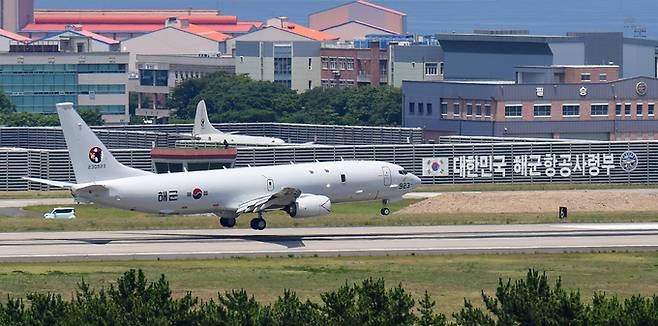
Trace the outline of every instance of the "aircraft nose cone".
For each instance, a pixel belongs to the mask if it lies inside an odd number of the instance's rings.
[[[419,177],[411,173],[409,173],[409,178],[413,188],[414,188],[421,184],[422,181],[421,180]]]

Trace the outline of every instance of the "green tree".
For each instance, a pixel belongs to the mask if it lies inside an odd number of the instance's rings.
[[[7,115],[11,114],[15,112],[15,107],[11,102],[9,98],[4,92],[0,92],[0,115]]]
[[[102,115],[98,109],[83,109],[78,112],[81,117],[88,125],[97,126],[103,125],[104,122],[102,118]]]
[[[445,315],[441,314],[437,314],[434,312],[436,303],[431,297],[429,293],[426,290],[423,297],[419,302],[419,306],[418,311],[420,315],[417,321],[417,325],[422,326],[438,326],[447,325],[447,319]]]

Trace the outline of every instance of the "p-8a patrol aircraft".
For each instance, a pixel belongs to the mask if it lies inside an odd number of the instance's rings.
[[[128,167],[118,162],[75,111],[72,103],[59,103],[57,109],[77,183],[62,182],[35,178],[24,179],[69,189],[78,201],[93,202],[106,206],[151,213],[174,214],[213,213],[220,217],[220,225],[233,228],[239,215],[246,213],[256,213],[257,217],[251,220],[251,228],[262,231],[267,225],[262,213],[282,209],[292,218],[312,217],[329,214],[332,203],[356,201],[381,200],[383,204],[380,214],[387,215],[391,212],[385,205],[391,201],[399,200],[403,194],[411,191],[420,183],[420,179],[400,166],[386,162],[370,161],[339,161],[256,167],[232,168],[232,169],[156,174]]]

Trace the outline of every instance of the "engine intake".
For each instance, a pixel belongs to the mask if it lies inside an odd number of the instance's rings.
[[[330,213],[331,209],[331,201],[328,197],[320,195],[309,195],[298,198],[295,202],[283,209],[293,218],[312,217],[325,215]]]

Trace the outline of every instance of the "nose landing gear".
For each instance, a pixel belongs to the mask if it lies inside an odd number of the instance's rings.
[[[387,199],[383,199],[385,200],[382,200],[382,204],[385,206],[380,210],[380,214],[383,216],[388,216],[390,214],[390,210],[387,206],[389,202]]]

